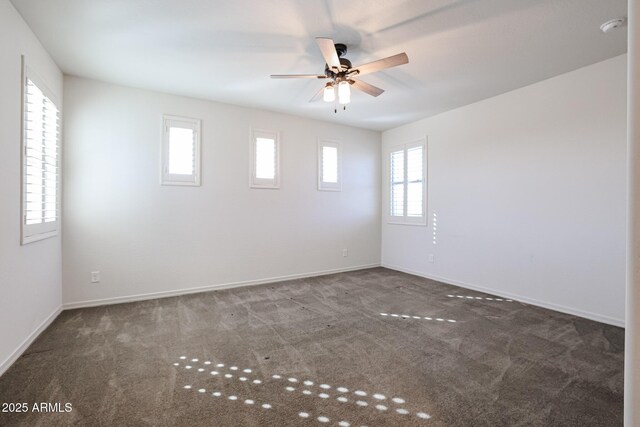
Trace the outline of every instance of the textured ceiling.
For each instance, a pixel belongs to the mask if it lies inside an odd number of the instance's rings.
[[[599,29],[600,24],[609,19],[626,15],[627,0],[369,0],[365,1],[295,0],[11,0],[65,73],[124,85],[266,109],[373,129],[382,130],[474,102],[615,56],[626,52],[626,29],[604,34]],[[354,94],[347,110],[334,114],[331,104],[307,102],[322,85],[320,80],[271,80],[269,74],[300,73],[323,73],[324,61],[313,39],[317,36],[329,37],[348,46],[348,58],[356,65],[405,51],[410,58],[409,64],[362,77],[363,81],[382,87],[387,91],[376,99],[361,93]]]

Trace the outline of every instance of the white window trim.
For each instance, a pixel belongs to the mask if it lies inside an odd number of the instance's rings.
[[[397,225],[427,226],[427,197],[428,193],[427,189],[428,185],[427,177],[428,173],[427,154],[427,136],[426,137],[407,143],[394,146],[390,148],[386,154],[387,190],[387,201],[386,211],[387,223]],[[423,151],[423,204],[422,217],[407,217],[407,192],[408,188],[407,177],[408,170],[407,165],[407,154],[408,150],[422,145]],[[404,152],[404,184],[404,216],[392,216],[390,207],[391,205],[391,172],[390,157],[391,153],[402,150]]]
[[[257,189],[280,189],[280,133],[277,131],[253,128],[251,129],[250,152],[250,188]],[[262,179],[256,177],[256,142],[257,138],[264,138],[273,139],[275,142],[275,174],[274,179]]]
[[[318,191],[330,191],[339,192],[342,188],[342,151],[340,142],[338,140],[322,139],[318,139]],[[337,148],[337,183],[323,182],[323,147],[325,146],[333,147]]]
[[[61,145],[62,121],[62,110],[58,99],[46,84],[44,79],[36,72],[27,65],[24,55],[22,56],[21,101],[21,155],[20,159],[21,163],[21,196],[20,200],[21,212],[21,244],[23,245],[53,237],[58,235],[61,216],[60,200],[61,186]],[[56,161],[57,165],[56,200],[56,220],[46,223],[26,225],[26,216],[25,207],[26,181],[25,177],[26,171],[26,153],[25,108],[27,83],[30,79],[55,106],[58,110],[58,123],[59,129],[58,133],[57,148],[58,153]]]
[[[160,181],[161,185],[176,186],[201,186],[201,120],[197,119],[171,115],[163,115],[161,165],[161,177]],[[169,127],[182,127],[194,130],[194,141],[195,145],[194,162],[194,173],[190,175],[169,174],[168,170],[169,164]]]

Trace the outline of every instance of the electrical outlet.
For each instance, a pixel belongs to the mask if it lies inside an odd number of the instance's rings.
[[[344,256],[342,257],[347,257],[348,255],[348,249],[343,249],[342,255]]]
[[[100,271],[95,271],[91,272],[91,283],[96,283],[100,282]]]
[[[434,263],[434,254],[429,254],[428,257],[428,262],[430,263]]]

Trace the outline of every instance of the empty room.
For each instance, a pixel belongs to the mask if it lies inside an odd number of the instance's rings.
[[[0,426],[9,426],[609,426],[640,427],[640,0],[237,0],[0,0]]]

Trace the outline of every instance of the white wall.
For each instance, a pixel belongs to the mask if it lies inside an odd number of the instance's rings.
[[[191,288],[258,280],[380,264],[380,133],[274,113],[112,85],[75,77],[65,77],[65,104],[64,247],[63,271],[65,303],[76,303],[182,290]],[[161,120],[164,113],[202,119],[202,187],[175,187],[159,185],[160,166]],[[281,190],[249,189],[249,147],[251,126],[281,131]],[[321,192],[317,190],[317,137],[339,139],[343,145],[343,192]],[[101,283],[89,284],[92,270],[101,271]],[[342,256],[342,248],[349,248],[348,258]]]
[[[382,220],[382,261],[384,265],[472,288],[485,290],[619,325],[624,323],[625,234],[626,94],[626,54],[517,90],[436,116],[383,132],[383,160],[390,146],[428,136],[428,209],[430,220],[427,227],[392,225]],[[388,205],[387,170],[383,174],[383,213]],[[437,245],[432,243],[432,213],[437,213]],[[434,263],[428,263],[428,254],[434,254]]]
[[[15,9],[8,0],[0,0],[0,375],[9,366],[40,330],[40,326],[55,317],[61,305],[61,239],[56,237],[20,246],[21,221],[20,217],[21,161],[21,55],[25,55],[30,68],[34,70],[46,81],[49,88],[61,101],[63,78],[60,71]]]

